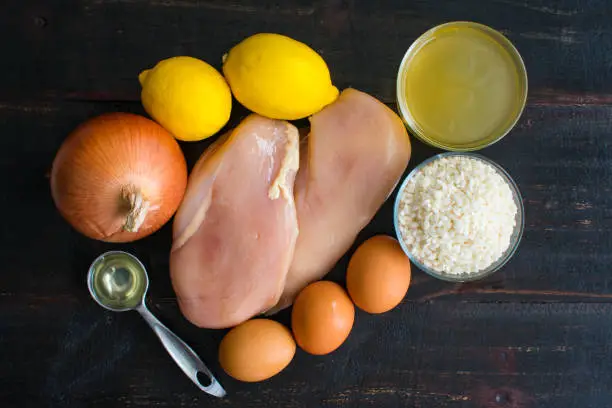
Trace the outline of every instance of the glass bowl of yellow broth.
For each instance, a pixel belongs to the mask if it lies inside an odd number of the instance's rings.
[[[406,53],[400,65],[397,80],[397,99],[400,113],[411,133],[426,143],[442,149],[454,151],[471,151],[484,148],[500,140],[512,129],[519,119],[526,104],[528,85],[526,68],[518,51],[506,37],[490,27],[478,23],[461,21],[446,23],[432,28],[415,40]]]

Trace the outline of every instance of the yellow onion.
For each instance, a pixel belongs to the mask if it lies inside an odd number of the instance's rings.
[[[142,116],[125,113],[109,113],[90,119],[76,128],[63,143],[54,160],[51,175],[51,190],[54,202],[60,213],[77,231],[91,238],[109,242],[129,242],[148,236],[159,229],[173,216],[183,197],[187,181],[187,169],[184,156],[174,137],[160,125]]]

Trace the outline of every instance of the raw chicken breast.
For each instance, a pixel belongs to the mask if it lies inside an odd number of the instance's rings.
[[[299,138],[297,129],[288,122],[251,115],[207,150],[199,160],[191,173],[184,199],[175,218],[173,235],[174,241],[170,260],[171,278],[181,311],[187,319],[197,326],[207,328],[224,328],[233,326],[267,310],[278,302],[294,252],[298,229],[293,192],[295,177],[299,163]]]
[[[406,168],[411,154],[411,147],[407,131],[401,120],[392,110],[368,94],[352,89],[345,89],[335,102],[310,118],[311,130],[307,140],[307,148],[303,142],[299,171],[296,179],[295,194],[300,230],[293,260],[282,297],[278,305],[269,312],[273,313],[290,305],[298,293],[308,284],[323,277],[351,246],[359,232],[367,225],[392,192]]]

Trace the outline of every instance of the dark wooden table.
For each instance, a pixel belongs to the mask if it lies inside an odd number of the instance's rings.
[[[282,2],[220,0],[4,0],[0,11],[0,107],[2,206],[7,212],[2,223],[0,290],[0,406],[5,407],[424,407],[604,407],[612,405],[612,92],[612,3],[604,0],[324,1],[287,0]],[[520,250],[503,270],[481,282],[463,285],[440,282],[415,269],[411,288],[404,302],[392,312],[376,317],[358,311],[354,328],[347,342],[330,356],[316,357],[299,351],[289,368],[269,381],[257,384],[238,383],[220,371],[215,352],[224,332],[197,329],[181,317],[168,278],[169,228],[132,245],[107,245],[76,234],[57,213],[50,196],[47,174],[55,153],[67,133],[85,119],[106,111],[142,112],[137,74],[161,59],[177,55],[193,55],[220,67],[222,53],[246,36],[263,31],[284,33],[309,44],[324,56],[339,87],[355,86],[394,106],[395,73],[405,50],[418,35],[435,25],[452,20],[473,20],[499,29],[513,41],[526,61],[530,82],[529,103],[518,125],[503,141],[481,152],[505,167],[520,185],[526,209],[526,227]],[[151,268],[150,304],[163,321],[188,341],[212,368],[230,393],[226,400],[216,400],[198,391],[173,363],[137,313],[112,314],[98,307],[89,297],[85,283],[86,269],[94,257],[111,248],[133,251]],[[378,233],[393,233],[389,202],[357,241]],[[436,152],[413,139],[414,153],[410,168]],[[206,143],[182,145],[191,165],[206,147]],[[329,277],[342,283],[346,257]],[[246,112],[235,108],[231,124],[235,124]],[[288,324],[286,311],[277,318]]]

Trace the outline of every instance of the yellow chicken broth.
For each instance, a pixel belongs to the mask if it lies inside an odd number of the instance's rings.
[[[398,100],[405,120],[416,135],[433,145],[451,150],[474,150],[492,143],[505,135],[517,121],[525,104],[527,88],[525,68],[518,53],[504,37],[487,27],[472,23],[459,22],[442,25],[424,34],[408,52],[402,64],[398,86]]]

